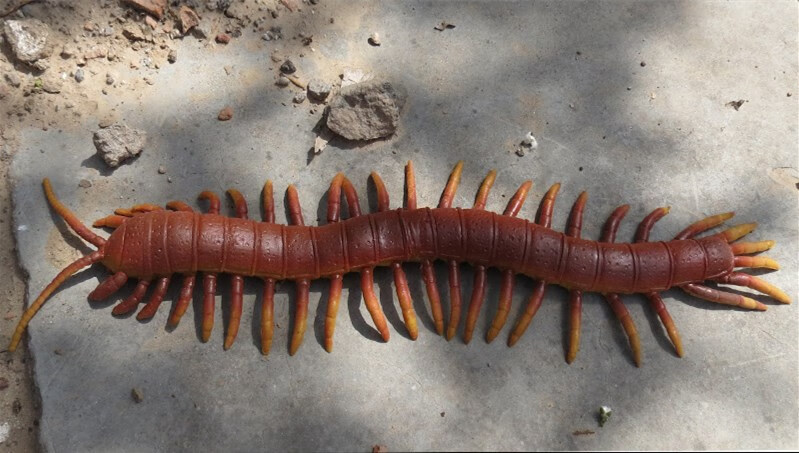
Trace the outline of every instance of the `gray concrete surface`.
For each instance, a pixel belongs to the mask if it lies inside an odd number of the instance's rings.
[[[116,108],[120,118],[149,132],[149,146],[139,158],[109,174],[95,156],[91,138],[95,117],[77,130],[26,130],[13,166],[16,231],[22,265],[30,273],[29,298],[77,254],[70,249],[79,244],[50,211],[39,188],[42,177],[50,177],[59,196],[87,223],[119,207],[141,202],[191,201],[201,189],[239,188],[254,206],[265,178],[272,178],[280,195],[288,183],[297,183],[307,222],[322,218],[328,180],[339,170],[346,171],[372,206],[365,181],[371,169],[382,173],[396,207],[403,189],[402,166],[409,158],[416,162],[421,205],[434,205],[452,164],[465,159],[465,174],[456,204],[467,206],[486,171],[497,167],[500,173],[487,207],[499,211],[521,181],[531,177],[536,185],[521,215],[532,217],[541,194],[556,180],[564,183],[553,224],[563,229],[571,202],[583,188],[590,192],[583,235],[596,237],[606,216],[621,202],[632,206],[619,238],[631,238],[638,220],[656,206],[671,205],[673,211],[656,226],[654,238],[667,238],[704,215],[736,209],[739,220],[761,222],[753,237],[778,241],[770,253],[784,268],[763,277],[797,297],[797,119],[797,3],[551,3],[395,3],[351,5],[331,2],[314,20],[316,52],[297,60],[304,73],[332,76],[347,66],[365,67],[403,85],[410,95],[398,136],[359,147],[336,141],[308,164],[314,126],[320,117],[290,103],[292,93],[274,86],[268,44],[249,34],[226,47],[203,48],[188,38],[181,43],[180,63],[161,69],[155,88]],[[770,303],[768,312],[752,313],[706,303],[672,290],[664,296],[684,340],[687,356],[678,360],[656,318],[640,296],[624,297],[641,333],[645,365],[634,368],[623,332],[598,294],[586,296],[580,355],[571,367],[563,361],[566,292],[553,287],[527,334],[514,349],[504,346],[508,327],[493,345],[481,341],[497,303],[498,273],[490,273],[488,295],[475,340],[467,346],[435,336],[416,266],[406,265],[422,331],[416,343],[405,337],[387,272],[378,272],[379,294],[391,325],[392,341],[381,344],[362,305],[356,279],[346,279],[333,354],[320,347],[327,283],[313,283],[310,318],[312,325],[297,356],[287,354],[293,285],[281,284],[276,299],[276,336],[271,356],[261,357],[251,308],[258,304],[259,284],[248,281],[241,332],[233,350],[222,352],[224,310],[218,312],[211,342],[198,342],[198,299],[176,331],[164,330],[170,304],[166,302],[152,322],[112,318],[108,303],[89,304],[85,296],[107,273],[98,266],[80,274],[54,296],[31,325],[29,346],[35,359],[35,379],[42,396],[41,441],[49,451],[278,450],[363,450],[382,443],[391,450],[466,449],[797,449],[797,307]],[[539,139],[540,149],[520,159],[511,150],[530,128]],[[533,285],[521,278],[514,301],[511,323]],[[594,418],[600,404],[613,407],[612,419],[601,429]],[[236,112],[232,122],[218,122],[215,114],[228,103]],[[372,30],[381,33],[382,47],[365,44]],[[458,26],[440,33],[432,27],[443,19]],[[465,270],[463,294],[470,294],[471,270]],[[145,394],[138,405],[129,396],[134,386]],[[748,100],[738,111],[724,105],[739,98]],[[220,303],[226,305],[228,280],[222,279]],[[81,178],[94,182],[89,190],[77,187]],[[445,292],[445,268],[438,267],[440,285]],[[339,25],[322,27],[333,14]]]

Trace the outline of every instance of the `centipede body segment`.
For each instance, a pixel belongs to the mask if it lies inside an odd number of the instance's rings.
[[[417,208],[414,168],[410,161],[405,169],[406,183],[404,208],[392,209],[384,182],[374,171],[370,177],[377,194],[377,213],[362,213],[355,186],[341,173],[333,177],[328,194],[326,225],[305,226],[296,187],[287,187],[289,225],[275,224],[272,182],[267,181],[263,191],[263,222],[249,219],[247,202],[235,188],[227,192],[234,205],[236,217],[220,216],[221,199],[213,192],[203,190],[198,197],[208,203],[207,213],[196,212],[185,202],[170,201],[164,209],[152,204],[137,205],[96,221],[93,226],[114,229],[106,239],[88,229],[57,199],[47,178],[43,183],[48,203],[80,237],[98,248],[95,252],[82,257],[62,270],[26,310],[13,336],[8,350],[16,350],[27,325],[54,290],[78,271],[99,261],[113,273],[88,295],[91,300],[107,299],[131,279],[139,280],[133,292],[111,311],[118,316],[138,309],[137,320],[153,318],[173,280],[181,280],[181,289],[167,324],[177,326],[189,306],[195,286],[202,286],[201,341],[209,341],[213,326],[218,274],[231,274],[230,316],[225,327],[224,349],[232,348],[238,333],[243,307],[243,278],[258,277],[264,282],[260,324],[261,353],[270,353],[273,336],[275,284],[286,279],[296,283],[296,307],[289,349],[291,356],[298,351],[306,331],[310,281],[323,278],[330,282],[324,329],[324,348],[331,353],[344,275],[359,271],[363,299],[381,339],[388,341],[391,333],[374,289],[374,267],[387,265],[392,271],[398,302],[409,338],[417,339],[419,328],[403,263],[419,262],[436,331],[448,340],[454,338],[465,313],[463,342],[470,343],[484,299],[488,267],[499,268],[502,276],[498,305],[485,338],[489,343],[501,334],[510,313],[517,273],[537,280],[534,289],[506,341],[512,347],[529,327],[543,301],[548,284],[556,284],[569,289],[568,330],[565,361],[572,363],[579,351],[584,292],[601,292],[627,335],[634,363],[640,367],[642,358],[639,334],[621,295],[637,293],[645,296],[664,327],[679,357],[684,354],[681,338],[659,292],[676,287],[707,301],[755,310],[766,310],[762,302],[705,282],[750,288],[783,303],[791,303],[787,294],[761,278],[734,270],[741,267],[779,269],[773,259],[748,255],[772,248],[774,241],[735,242],[755,229],[755,224],[741,224],[712,235],[697,236],[733,217],[729,212],[697,221],[668,242],[649,242],[652,226],[669,211],[659,207],[641,221],[633,243],[616,242],[617,229],[630,207],[624,204],[613,211],[606,222],[599,242],[582,238],[583,216],[588,197],[583,191],[573,205],[565,234],[551,229],[552,215],[560,185],[555,183],[543,197],[535,223],[517,216],[533,182],[523,182],[501,215],[484,209],[497,173],[492,170],[483,181],[471,209],[451,207],[464,167],[460,161],[452,172],[436,208]],[[434,260],[446,261],[448,269],[449,320],[445,324],[442,298],[433,268]],[[460,286],[460,264],[475,265],[473,290],[464,307]]]

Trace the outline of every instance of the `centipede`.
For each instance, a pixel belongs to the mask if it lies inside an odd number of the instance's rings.
[[[470,208],[452,207],[464,164],[458,161],[450,175],[436,208],[418,207],[413,162],[405,166],[404,207],[390,210],[389,194],[381,177],[373,171],[370,176],[377,194],[376,212],[362,214],[356,188],[342,172],[335,175],[328,189],[326,224],[315,226],[305,225],[296,186],[287,186],[288,225],[276,223],[272,181],[266,181],[262,194],[263,222],[249,219],[247,202],[238,190],[228,189],[236,217],[220,215],[221,201],[216,193],[205,190],[197,197],[209,206],[202,214],[183,201],[170,201],[165,208],[152,204],[139,204],[95,221],[92,227],[112,229],[107,239],[93,232],[58,200],[48,179],[42,181],[48,204],[79,237],[97,248],[62,269],[23,313],[10,342],[9,351],[16,350],[30,321],[56,289],[77,272],[99,262],[112,273],[87,296],[92,301],[106,300],[132,279],[138,280],[132,292],[112,309],[112,315],[133,314],[153,286],[149,299],[135,315],[139,321],[154,317],[173,278],[182,277],[181,289],[166,323],[175,328],[190,305],[197,282],[202,286],[201,342],[209,341],[213,327],[218,275],[230,274],[230,314],[224,335],[223,349],[231,349],[237,336],[243,308],[244,277],[254,277],[263,280],[260,316],[260,353],[269,355],[274,332],[274,296],[277,282],[293,281],[296,287],[295,310],[288,353],[294,356],[302,343],[307,324],[310,282],[317,279],[330,280],[324,324],[323,348],[331,352],[345,273],[359,272],[363,301],[381,338],[387,342],[391,334],[375,290],[374,271],[377,266],[390,267],[408,338],[416,340],[420,331],[404,267],[416,262],[420,269],[436,334],[450,340],[456,336],[465,309],[463,343],[470,343],[486,294],[487,269],[496,268],[502,273],[497,308],[484,339],[492,343],[506,325],[511,309],[515,282],[519,274],[534,279],[533,290],[509,331],[506,344],[513,346],[527,330],[541,306],[549,285],[563,286],[569,293],[565,361],[572,364],[579,351],[584,292],[600,293],[625,331],[634,365],[642,366],[642,349],[637,329],[621,295],[642,294],[661,322],[677,356],[684,356],[681,337],[660,293],[675,287],[697,298],[746,310],[765,311],[767,305],[738,291],[728,291],[718,284],[751,289],[786,305],[792,301],[785,292],[761,278],[736,269],[747,268],[780,269],[775,259],[753,255],[774,247],[775,241],[741,242],[758,225],[746,222],[713,234],[707,232],[733,217],[733,212],[712,215],[688,226],[669,241],[648,241],[653,225],[669,212],[669,207],[658,207],[639,223],[632,243],[615,242],[619,226],[630,205],[621,205],[608,216],[598,242],[580,237],[588,193],[582,191],[572,206],[565,233],[552,229],[553,210],[561,184],[552,184],[542,199],[534,222],[518,217],[533,181],[522,182],[502,214],[486,211],[486,203],[498,172],[492,170],[485,177]],[[445,262],[448,270],[449,316],[446,324],[434,264],[437,260]],[[461,293],[461,263],[474,266],[472,291],[467,306]]]

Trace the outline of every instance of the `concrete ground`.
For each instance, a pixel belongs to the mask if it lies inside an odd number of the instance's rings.
[[[201,189],[239,188],[255,209],[264,179],[272,178],[279,202],[288,183],[297,184],[307,224],[324,219],[327,185],[337,171],[345,171],[361,192],[363,208],[376,202],[365,180],[372,169],[383,175],[395,207],[401,204],[403,164],[411,158],[416,165],[420,205],[435,205],[451,167],[462,158],[466,169],[455,204],[468,207],[483,176],[493,167],[500,171],[487,207],[499,212],[520,183],[531,178],[535,185],[521,215],[532,219],[541,196],[554,181],[563,183],[552,226],[563,229],[571,203],[582,189],[590,193],[582,234],[596,239],[607,215],[620,203],[632,205],[618,240],[630,240],[640,219],[657,206],[673,207],[652,233],[655,239],[668,239],[692,221],[714,213],[736,210],[738,222],[759,221],[752,238],[778,241],[768,255],[782,263],[782,270],[761,275],[796,299],[799,244],[797,194],[797,3],[608,3],[354,3],[322,1],[317,6],[303,5],[301,27],[313,33],[313,50],[287,47],[303,76],[333,80],[346,67],[364,68],[403,87],[409,96],[396,137],[360,145],[335,139],[318,157],[308,155],[323,109],[309,104],[292,105],[293,90],[274,86],[277,65],[269,57],[278,45],[248,31],[226,46],[212,46],[188,37],[179,42],[179,62],[160,68],[152,82],[125,102],[96,93],[100,109],[149,134],[144,154],[110,173],[95,155],[92,138],[100,113],[70,127],[22,127],[12,166],[15,232],[21,265],[28,274],[29,301],[61,268],[87,250],[47,206],[39,183],[48,176],[62,201],[86,222],[139,202],[193,201]],[[70,280],[31,323],[27,345],[35,361],[32,375],[41,397],[40,443],[47,451],[280,450],[366,450],[384,444],[389,450],[674,449],[794,449],[799,447],[797,309],[760,297],[770,310],[754,313],[700,301],[675,290],[663,294],[683,338],[687,356],[677,359],[661,325],[642,297],[624,296],[642,338],[644,364],[635,368],[621,327],[599,294],[585,296],[580,354],[571,366],[564,362],[567,292],[553,287],[527,333],[513,349],[505,345],[508,326],[492,345],[481,340],[497,306],[499,273],[490,271],[487,299],[472,343],[436,337],[417,265],[406,266],[421,327],[417,342],[406,337],[387,270],[377,271],[378,291],[392,331],[390,343],[378,341],[354,275],[346,278],[333,354],[320,347],[328,283],[312,284],[308,333],[298,354],[289,358],[287,346],[293,313],[293,284],[280,284],[276,298],[276,334],[271,355],[259,354],[260,282],[247,281],[241,332],[232,350],[222,351],[229,279],[221,279],[215,330],[208,344],[198,341],[199,292],[179,328],[167,332],[168,302],[150,323],[110,315],[113,302],[89,303],[85,297],[108,272],[98,265]],[[513,301],[511,324],[532,290],[533,281],[520,277]],[[529,129],[538,137],[539,148],[520,158],[513,150]],[[611,420],[599,428],[596,413],[602,404],[613,408]],[[216,112],[229,104],[236,112],[232,121],[218,122]],[[464,296],[471,294],[472,268],[464,266]],[[438,265],[439,284],[446,301],[446,267]],[[138,70],[120,65],[118,77],[135,78]],[[371,47],[366,38],[379,31],[383,45]],[[443,20],[457,26],[441,32],[432,28]],[[130,397],[133,388],[144,396],[138,404]],[[175,283],[166,301],[177,297]],[[738,110],[727,103],[745,100]]]

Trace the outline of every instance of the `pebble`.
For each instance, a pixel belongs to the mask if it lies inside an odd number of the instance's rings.
[[[303,103],[306,99],[306,92],[302,91],[296,93],[293,98],[293,102],[297,104]]]
[[[290,84],[290,80],[286,77],[281,75],[277,80],[275,84],[281,87],[285,87],[289,85]]]
[[[229,106],[227,106],[220,111],[218,115],[218,120],[221,121],[227,121],[233,118],[233,109]]]
[[[82,68],[78,68],[75,72],[74,79],[79,83],[81,83],[85,78],[84,70]]]
[[[174,63],[177,61],[177,50],[175,49],[171,49],[168,54],[167,58],[168,62],[173,64]]]
[[[113,76],[111,73],[107,73],[106,75],[106,79],[105,81],[107,85],[113,85],[114,81],[115,81]]]
[[[138,404],[142,402],[143,400],[143,395],[142,391],[134,387],[131,391],[131,396],[134,402]]]
[[[327,98],[332,90],[332,85],[320,79],[312,79],[308,84],[307,88],[309,97],[316,100],[323,101]]]
[[[369,44],[373,46],[380,46],[381,44],[379,33],[375,32],[373,33],[372,33],[368,39]]]
[[[231,38],[228,34],[221,33],[216,36],[216,42],[222,44],[227,44],[230,42]]]
[[[291,60],[285,60],[281,66],[280,67],[280,71],[285,74],[291,74],[295,72],[296,71],[296,67]]]
[[[78,184],[79,187],[84,188],[89,188],[93,185],[92,184],[90,181],[85,179],[81,179]]]
[[[5,73],[5,78],[8,83],[14,87],[19,87],[21,84],[21,79],[17,73],[13,71],[9,71]]]
[[[158,171],[159,174],[165,174],[166,172],[166,168],[162,165],[160,166],[159,166],[157,171]]]
[[[108,166],[113,168],[118,166],[124,161],[141,153],[146,143],[146,133],[141,130],[133,129],[122,123],[116,123],[106,128],[95,131],[93,139],[97,152],[101,156]]]

